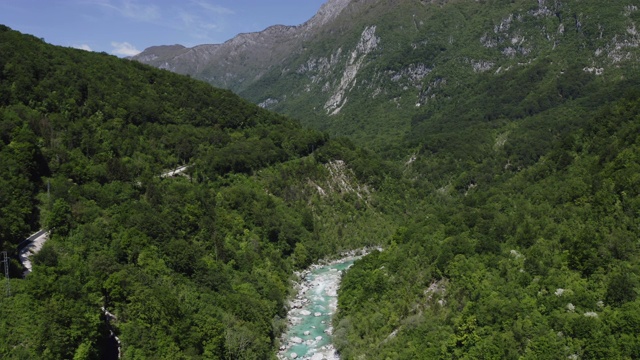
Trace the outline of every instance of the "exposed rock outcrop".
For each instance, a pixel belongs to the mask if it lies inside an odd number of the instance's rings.
[[[271,26],[262,31],[249,33],[242,33],[222,44],[204,44],[189,48],[179,45],[149,47],[130,59],[174,72],[188,75],[205,80],[216,86],[227,88],[237,91],[243,89],[245,84],[258,80],[273,66],[281,63],[283,59],[300,46],[301,42],[314,35],[315,30],[325,26],[338,16],[352,0],[330,0],[321,7],[315,16],[303,24],[294,26],[280,25]]]
[[[341,109],[347,101],[346,93],[356,84],[356,77],[367,55],[372,51],[376,49],[380,39],[375,36],[376,26],[369,26],[363,32],[360,41],[354,50],[352,51],[348,60],[341,80],[330,99],[325,103],[324,107],[327,112],[332,115],[339,113]]]

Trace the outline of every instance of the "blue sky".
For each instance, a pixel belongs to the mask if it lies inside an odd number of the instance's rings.
[[[50,44],[80,48],[122,56],[130,56],[150,46],[179,44],[190,46],[207,43],[221,43],[240,33],[259,31],[274,24],[298,25],[311,18],[326,0],[0,0],[0,23],[18,31],[40,37]]]

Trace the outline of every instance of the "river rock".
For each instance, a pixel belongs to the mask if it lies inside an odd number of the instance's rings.
[[[283,360],[289,359],[320,360],[338,360],[339,356],[332,345],[328,344],[318,345],[329,340],[327,336],[332,334],[332,329],[329,321],[314,318],[334,313],[337,305],[337,291],[339,287],[341,272],[336,269],[328,269],[329,271],[315,275],[315,271],[325,266],[330,266],[353,259],[343,258],[342,259],[312,266],[307,270],[296,273],[299,280],[295,287],[297,294],[288,303],[290,311],[287,316],[287,322],[290,328],[288,335],[283,335],[282,343],[287,345],[278,354],[278,359]],[[321,320],[322,326],[318,325],[318,330],[323,331],[326,335],[312,337],[312,329],[316,329],[316,326],[306,325],[293,331],[291,328],[307,321],[314,322]],[[293,346],[302,344],[308,345],[308,349],[303,353],[291,352]],[[319,301],[327,301],[327,305],[323,308],[318,307],[311,309],[306,307]],[[293,334],[304,334],[304,339]],[[316,303],[313,307],[321,305]],[[325,330],[325,326],[330,327]]]

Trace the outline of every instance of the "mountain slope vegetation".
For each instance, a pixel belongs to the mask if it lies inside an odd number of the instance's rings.
[[[638,48],[640,41],[636,27],[639,15],[638,7],[626,1],[611,1],[604,4],[600,1],[549,0],[533,1],[430,1],[410,0],[392,1],[370,0],[355,1],[331,0],[324,7],[342,9],[328,21],[306,32],[293,49],[286,50],[284,60],[276,47],[271,49],[277,56],[264,53],[265,49],[250,45],[232,48],[234,54],[263,53],[261,74],[248,80],[242,74],[254,72],[254,64],[247,63],[234,70],[216,66],[217,61],[204,56],[199,58],[198,66],[207,68],[208,73],[221,72],[215,76],[193,75],[211,83],[238,91],[240,95],[263,106],[299,119],[302,123],[335,135],[347,135],[359,144],[378,149],[386,149],[434,126],[442,126],[443,118],[464,118],[470,121],[520,118],[561,105],[603,83],[616,82],[637,72]],[[188,61],[177,57],[169,62],[176,66]],[[211,79],[223,76],[233,79],[223,83]],[[259,34],[269,40],[271,29]]]
[[[344,277],[334,338],[343,358],[405,359],[424,358],[572,358],[577,359],[632,358],[637,355],[638,227],[638,111],[638,8],[626,2],[566,1],[489,1],[483,2],[353,1],[334,22],[286,62],[240,93],[260,105],[300,118],[302,122],[334,134],[343,134],[403,164],[403,179],[393,185],[394,198],[404,200],[405,222],[397,229],[388,248],[357,263]]]
[[[113,335],[118,336],[123,359],[166,358],[176,359],[223,358],[264,359],[274,357],[287,309],[285,305],[293,272],[319,258],[368,244],[389,234],[387,216],[375,207],[375,193],[365,185],[370,178],[359,164],[364,156],[347,140],[330,140],[326,134],[302,128],[297,122],[259,108],[225,90],[215,89],[202,82],[108,55],[52,46],[4,27],[0,28],[0,111],[2,180],[0,216],[0,246],[11,255],[11,294],[0,299],[0,357],[7,359],[89,359],[116,358],[118,350]],[[16,252],[20,241],[40,226],[50,230],[50,238],[34,259],[33,271],[23,279]],[[159,175],[181,164],[189,164],[184,176],[169,178]],[[350,187],[340,191],[336,176]],[[366,163],[384,164],[380,159],[368,158]],[[340,173],[333,175],[335,164],[341,164]]]
[[[334,322],[334,342],[344,359],[486,358],[525,359],[630,359],[640,353],[638,310],[640,211],[640,116],[638,7],[623,1],[420,1],[341,0],[342,11],[305,37],[304,46],[290,52],[252,83],[242,82],[241,98],[197,81],[108,56],[52,47],[4,28],[0,42],[2,158],[9,170],[2,179],[12,191],[2,190],[2,247],[12,252],[22,236],[44,224],[54,235],[35,260],[34,272],[24,280],[12,279],[13,296],[2,299],[3,356],[14,358],[99,358],[110,351],[105,343],[111,329],[121,337],[124,358],[271,358],[283,327],[290,273],[322,257],[363,245],[379,244],[385,248],[360,260],[344,275]],[[187,177],[164,179],[159,173],[188,162]],[[317,130],[306,130],[294,121],[251,105],[249,101],[291,116]],[[113,312],[117,319],[106,323],[101,306]]]
[[[284,65],[276,66],[252,86],[240,92],[242,96],[268,108],[300,118],[302,122],[334,134],[347,135],[359,143],[381,149],[415,136],[451,120],[445,119],[494,120],[502,117],[517,119],[561,105],[604,83],[614,82],[637,72],[639,38],[635,29],[638,10],[624,1],[603,3],[596,1],[479,1],[424,2],[407,0],[392,2],[371,0],[352,2],[332,24],[316,34],[316,39],[305,44],[302,52],[292,54]]]
[[[515,171],[505,166],[476,165],[477,172],[465,172],[450,186],[423,195],[413,191],[412,197],[422,197],[421,207],[395,233],[390,247],[359,262],[345,275],[339,297],[339,310],[335,334],[336,344],[345,358],[432,358],[621,359],[634,358],[638,351],[638,277],[640,270],[638,242],[639,186],[640,97],[634,84],[629,93],[613,103],[603,104],[589,115],[581,129],[553,139],[538,160]],[[415,177],[430,177],[422,172]]]

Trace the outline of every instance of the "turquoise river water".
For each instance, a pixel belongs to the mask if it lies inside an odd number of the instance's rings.
[[[330,360],[339,359],[331,341],[332,328],[331,323],[331,318],[337,307],[337,292],[340,282],[341,273],[353,264],[355,258],[351,257],[329,265],[315,266],[303,274],[303,280],[298,286],[298,293],[296,299],[291,302],[291,308],[287,317],[289,324],[288,330],[282,340],[283,345],[278,354],[278,359],[301,359],[320,360],[325,359]]]

